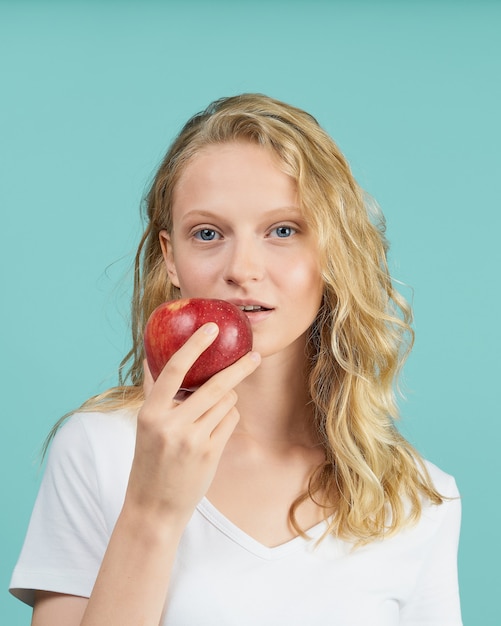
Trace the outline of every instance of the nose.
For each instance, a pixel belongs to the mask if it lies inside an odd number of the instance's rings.
[[[242,240],[242,238],[234,241],[227,251],[227,258],[225,264],[224,273],[223,277],[226,283],[235,285],[242,286],[248,283],[256,282],[262,279],[264,275],[265,264],[262,252],[259,248],[258,244],[251,239]]]

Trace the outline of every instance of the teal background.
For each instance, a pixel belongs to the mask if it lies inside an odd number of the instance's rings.
[[[143,192],[169,141],[188,117],[217,97],[248,91],[263,92],[309,110],[333,136],[347,156],[360,183],[378,200],[388,220],[392,273],[411,288],[403,288],[415,306],[416,347],[405,369],[406,400],[402,402],[402,429],[426,456],[456,477],[464,501],[459,573],[465,625],[499,626],[500,493],[499,326],[500,216],[501,2],[472,1],[252,1],[8,2],[0,0],[0,202],[2,395],[1,482],[0,622],[12,626],[30,624],[30,610],[7,594],[8,581],[22,542],[40,478],[38,451],[53,421],[89,396],[115,383],[117,366],[128,345],[128,300],[132,257],[141,231],[138,209]]]

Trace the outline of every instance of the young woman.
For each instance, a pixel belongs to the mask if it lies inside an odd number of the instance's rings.
[[[383,219],[371,208],[335,144],[308,113],[261,95],[248,94],[219,100],[187,123],[162,162],[147,198],[148,224],[137,253],[133,310],[133,346],[123,363],[130,362],[128,382],[89,401],[57,430],[23,550],[12,579],[12,593],[34,606],[33,626],[170,626],[247,625],[461,626],[456,563],[461,508],[454,479],[423,459],[396,430],[395,381],[412,338],[409,308],[393,287],[387,268]],[[207,323],[173,356],[154,384],[143,355],[142,332],[151,311],[163,301],[181,297],[221,298],[243,308],[253,327],[253,351],[216,375],[181,403],[174,399],[188,368],[216,337],[217,325]]]

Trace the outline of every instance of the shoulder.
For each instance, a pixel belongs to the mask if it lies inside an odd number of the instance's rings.
[[[440,541],[446,541],[457,547],[460,529],[462,512],[461,497],[454,477],[446,472],[430,461],[424,459],[424,467],[435,489],[442,498],[442,504],[436,504],[432,503],[428,500],[424,500],[421,513],[419,526],[431,533],[436,535],[441,538]]]
[[[136,420],[136,413],[132,411],[121,410],[106,412],[77,412],[71,415],[61,426],[56,433],[51,447],[64,447],[70,444],[73,445],[85,443],[110,443],[117,440],[135,438]]]
[[[135,445],[136,417],[135,413],[120,410],[111,412],[79,412],[72,415],[57,431],[49,451],[42,486],[43,494],[52,494],[57,501],[63,495],[66,502],[72,498],[75,510],[83,508],[89,511],[100,512],[106,520],[106,525],[111,528],[122,505],[134,454]]]
[[[439,467],[430,461],[425,459],[424,458],[423,463],[435,488],[439,493],[442,496],[447,499],[457,499],[460,495],[454,476],[445,472]]]
[[[77,412],[70,416],[57,431],[51,444],[48,456],[48,467],[62,465],[73,467],[91,465],[97,469],[102,466],[124,465],[130,465],[133,454],[136,428],[136,412],[120,410],[108,412]]]

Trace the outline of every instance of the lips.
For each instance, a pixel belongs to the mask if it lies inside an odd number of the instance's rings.
[[[234,300],[229,301],[246,313],[254,313],[258,312],[269,311],[273,308],[265,303],[261,302],[254,301]]]
[[[240,305],[238,308],[245,312],[251,312],[268,310],[270,310],[259,305]]]

